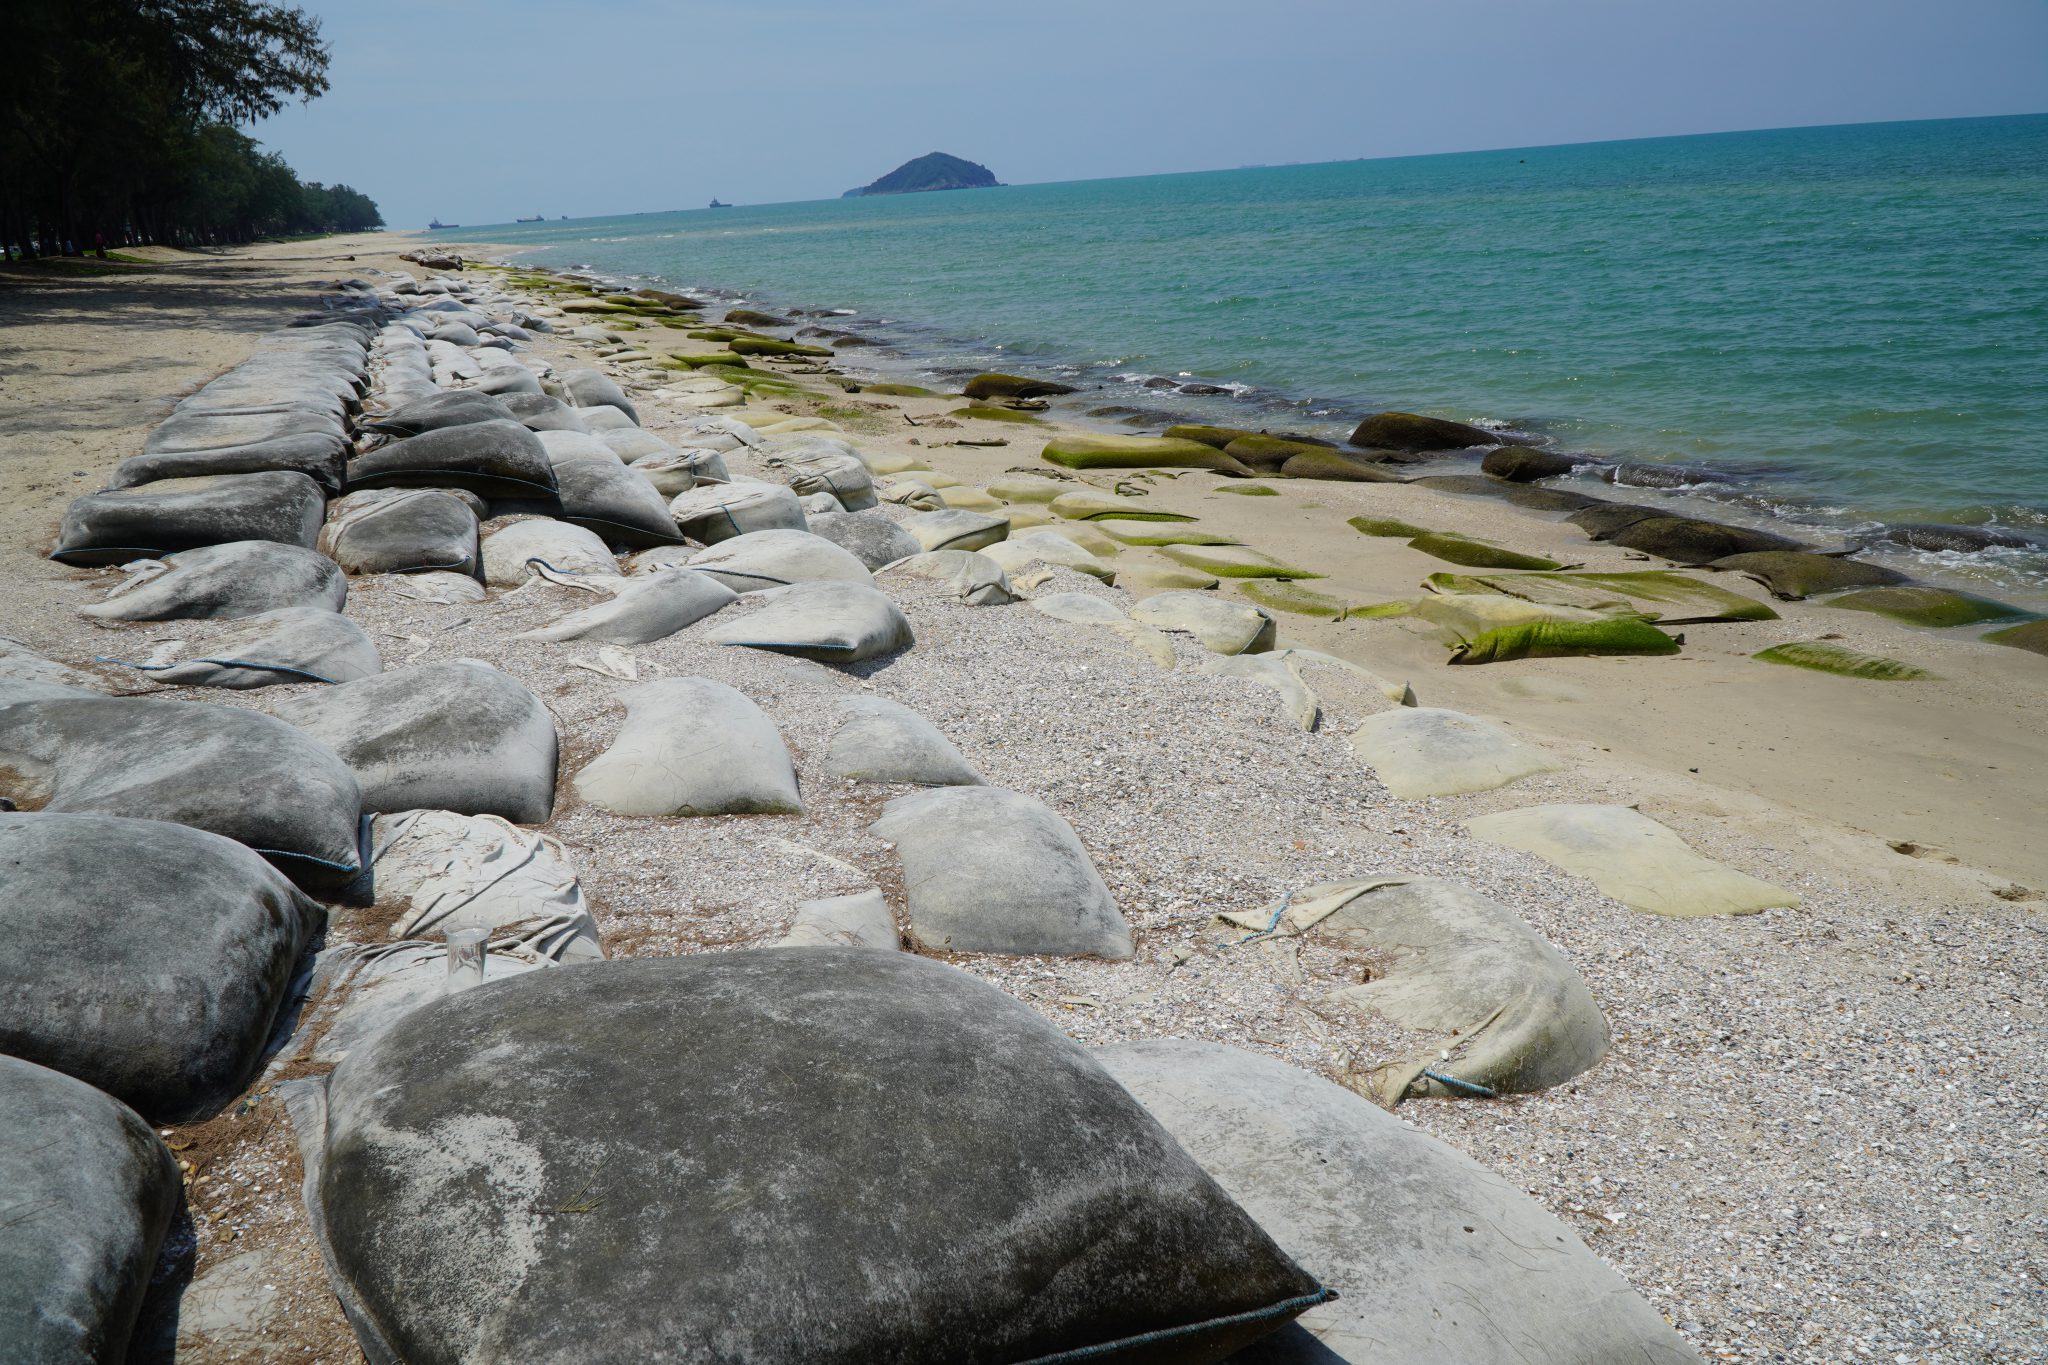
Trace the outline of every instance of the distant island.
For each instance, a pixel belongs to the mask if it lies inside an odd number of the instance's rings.
[[[909,161],[868,185],[845,192],[842,198],[973,188],[997,187],[1001,184],[987,167],[940,152],[934,152]]]

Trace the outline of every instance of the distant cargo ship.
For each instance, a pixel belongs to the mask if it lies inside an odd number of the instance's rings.
[[[714,197],[707,206],[712,209],[721,209],[734,207],[734,205],[722,202]]]
[[[442,230],[459,228],[461,224],[444,224],[437,219],[429,222],[428,227],[429,230]]]
[[[543,222],[545,220],[543,215],[536,215],[529,217],[525,217],[515,218],[516,223]]]

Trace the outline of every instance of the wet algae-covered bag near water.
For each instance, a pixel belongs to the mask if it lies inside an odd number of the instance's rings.
[[[297,1083],[288,1100],[306,1158],[308,1209],[342,1300],[372,1361],[746,1361],[769,1365],[1219,1361],[1327,1297],[1089,1055],[1019,1001],[930,959],[857,948],[800,947],[594,964],[529,974],[427,1004],[352,1052],[326,1080]]]

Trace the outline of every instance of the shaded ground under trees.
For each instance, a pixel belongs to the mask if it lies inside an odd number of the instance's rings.
[[[349,186],[302,182],[278,153],[266,153],[243,129],[294,100],[306,101],[326,92],[328,55],[317,20],[295,7],[242,0],[14,0],[0,23],[0,245],[9,256],[35,256],[145,242],[180,245],[247,241],[261,235],[363,230],[383,225],[375,202]]]

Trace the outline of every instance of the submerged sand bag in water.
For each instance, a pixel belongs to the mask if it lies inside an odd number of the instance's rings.
[[[1770,908],[1797,908],[1798,896],[1698,855],[1673,831],[1633,809],[1621,806],[1558,804],[1501,812],[1464,822],[1475,837],[1533,853],[1568,872],[1588,878],[1606,895],[1641,911],[1672,916],[1746,915]]]

